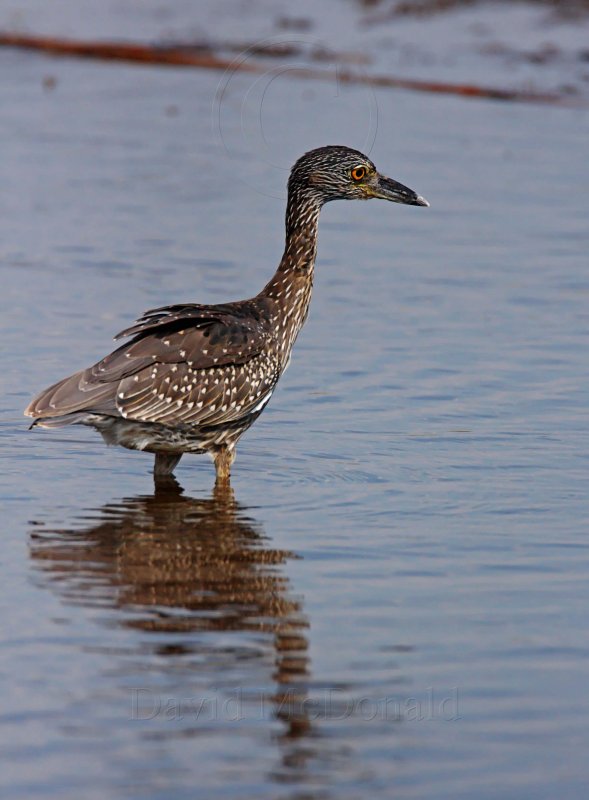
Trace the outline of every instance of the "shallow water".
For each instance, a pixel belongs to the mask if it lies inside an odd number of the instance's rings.
[[[587,338],[589,334],[587,254],[588,116],[585,110],[545,108],[276,80],[262,87],[257,78],[55,60],[0,52],[0,171],[2,388],[0,496],[3,512],[0,741],[7,757],[0,778],[10,798],[427,798],[582,798],[586,796],[588,542]],[[112,336],[146,308],[176,301],[216,302],[256,293],[271,273],[281,254],[284,182],[289,164],[304,150],[333,140],[367,148],[378,166],[429,198],[430,210],[381,204],[332,203],[322,214],[315,292],[310,317],[273,401],[240,445],[231,494],[214,494],[212,465],[204,458],[185,457],[177,471],[179,485],[153,493],[150,456],[109,449],[89,430],[27,432],[22,410],[33,392],[106,354]],[[53,92],[41,88],[47,73],[58,80]]]

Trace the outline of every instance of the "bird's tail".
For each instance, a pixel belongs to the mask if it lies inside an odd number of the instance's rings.
[[[62,428],[70,425],[88,421],[88,419],[92,414],[85,411],[73,413],[59,416],[40,418],[34,420],[29,427],[30,430],[36,427],[40,427],[48,429]]]
[[[91,368],[79,372],[52,385],[35,397],[24,411],[25,416],[36,418],[31,427],[38,425],[44,427],[61,427],[80,422],[90,414],[116,414],[116,403],[115,399],[116,385],[111,383],[100,383],[92,374]]]

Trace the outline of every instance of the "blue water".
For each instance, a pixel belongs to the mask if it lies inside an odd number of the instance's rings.
[[[10,798],[207,798],[287,798],[578,799],[586,797],[589,554],[587,532],[589,286],[587,210],[589,116],[585,110],[525,106],[301,82],[277,78],[265,95],[261,129],[253,125],[257,78],[57,60],[6,51],[0,54],[0,242],[2,371],[0,499],[3,517],[0,740],[5,758],[0,779]],[[430,210],[372,203],[333,203],[322,214],[315,290],[310,317],[272,403],[240,444],[231,495],[213,495],[213,468],[205,457],[185,457],[176,473],[181,488],[154,495],[150,456],[105,448],[98,436],[82,429],[29,432],[21,411],[35,391],[108,353],[112,336],[148,307],[182,301],[215,302],[249,296],[263,286],[282,253],[284,180],[295,157],[312,146],[337,141],[362,148],[371,137],[376,166],[429,198]],[[48,73],[58,80],[53,91],[41,88]]]

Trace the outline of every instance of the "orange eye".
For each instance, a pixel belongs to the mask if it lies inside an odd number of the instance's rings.
[[[351,177],[356,181],[361,181],[365,177],[366,173],[366,168],[362,166],[352,169],[351,173]]]

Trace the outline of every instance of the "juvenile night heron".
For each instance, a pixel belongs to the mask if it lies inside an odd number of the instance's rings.
[[[33,425],[51,428],[80,423],[97,429],[107,443],[155,453],[154,475],[171,475],[183,453],[209,453],[213,458],[218,483],[227,483],[237,441],[263,411],[288,363],[294,342],[307,317],[312,290],[319,214],[324,203],[332,200],[377,198],[410,205],[427,206],[427,201],[405,186],[379,174],[370,159],[358,151],[343,146],[327,146],[307,152],[293,165],[288,184],[285,251],[275,274],[258,295],[246,300],[217,305],[181,304],[152,309],[114,338],[131,337],[129,341],[95,364],[49,387],[31,402],[24,413],[34,418]]]

